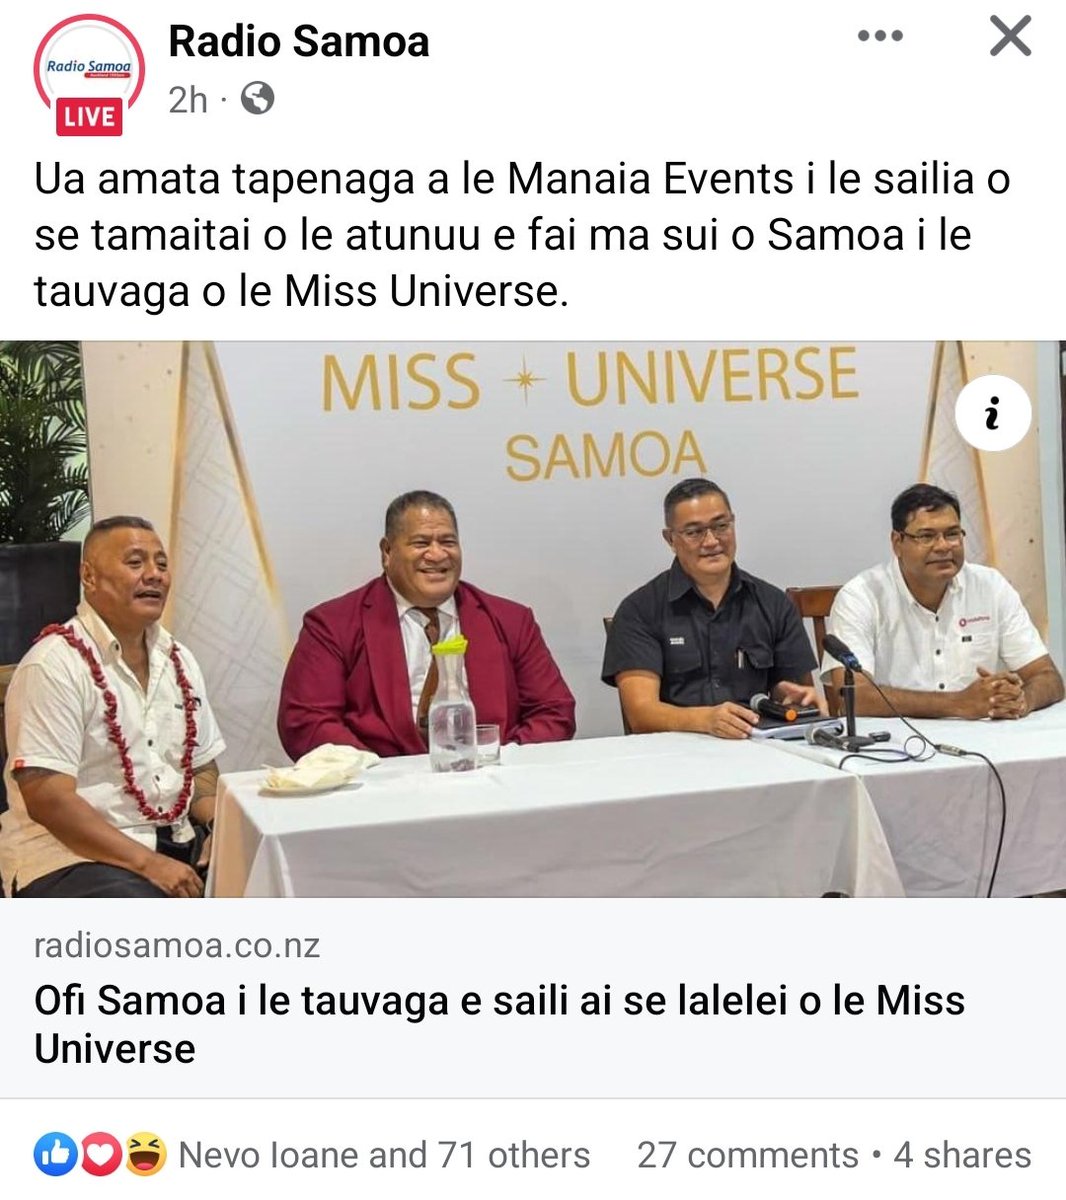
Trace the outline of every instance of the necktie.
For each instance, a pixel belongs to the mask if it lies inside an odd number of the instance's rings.
[[[418,703],[417,712],[417,725],[425,740],[427,736],[429,709],[438,685],[438,666],[436,656],[431,655],[431,662]],[[438,641],[440,636],[439,614],[437,608],[417,608],[428,620],[423,630],[431,646]]]

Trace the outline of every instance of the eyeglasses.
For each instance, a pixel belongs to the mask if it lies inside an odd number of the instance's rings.
[[[947,546],[962,546],[967,532],[961,528],[953,528],[947,530],[939,531],[925,530],[915,534],[899,531],[902,537],[913,541],[925,548],[930,548],[942,539]]]
[[[701,546],[709,532],[719,542],[729,536],[735,523],[735,516],[727,516],[705,525],[695,525],[669,531],[674,535],[680,537],[688,546],[696,547]]]

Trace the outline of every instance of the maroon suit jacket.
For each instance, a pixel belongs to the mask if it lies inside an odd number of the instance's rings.
[[[394,595],[383,575],[352,592],[309,610],[282,682],[277,727],[284,748],[294,760],[321,744],[334,743],[369,749],[383,756],[425,753],[426,747],[413,719],[407,666]],[[573,737],[575,701],[548,649],[530,608],[460,582],[455,593],[460,627],[469,644],[465,657],[466,680],[479,722],[499,724],[502,741],[523,743],[566,740]]]

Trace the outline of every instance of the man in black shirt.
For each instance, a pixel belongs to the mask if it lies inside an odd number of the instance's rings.
[[[627,723],[633,732],[686,731],[707,733],[726,738],[746,738],[759,718],[747,705],[752,696],[763,691],[777,700],[798,704],[820,703],[811,678],[816,659],[797,611],[784,592],[736,567],[735,517],[726,493],[714,482],[697,478],[678,482],[665,497],[663,537],[676,556],[670,568],[621,601],[608,634],[602,681],[618,688]]]

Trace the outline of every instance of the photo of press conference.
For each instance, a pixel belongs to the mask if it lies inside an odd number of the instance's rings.
[[[539,896],[964,897],[1052,895],[1066,888],[1062,408],[1056,343],[829,343],[819,344],[632,344],[0,343],[0,557],[5,801],[0,817],[0,870],[8,896]],[[982,415],[990,449],[969,444],[955,413],[969,382],[1010,380],[1031,403],[1021,435],[1013,391],[1000,386]],[[55,468],[46,486],[21,467],[49,449]]]

